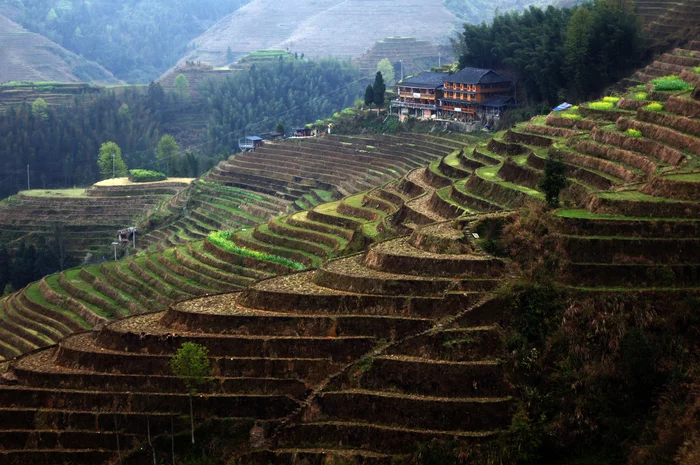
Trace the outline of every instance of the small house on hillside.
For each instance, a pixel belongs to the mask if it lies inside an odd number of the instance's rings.
[[[513,96],[513,82],[490,69],[473,68],[467,67],[455,73],[425,72],[397,83],[398,98],[391,102],[391,109],[396,108],[400,116],[411,116],[419,118],[441,119],[467,122],[480,120],[485,118],[496,119],[507,109],[517,104]]]
[[[292,137],[312,137],[313,135],[313,128],[301,127],[299,128],[293,128],[292,133]]]
[[[134,227],[130,227],[125,229],[120,230],[117,232],[118,238],[118,242],[122,244],[127,244],[134,241],[135,237],[138,232],[138,229]]]
[[[257,136],[249,136],[245,138],[240,140],[239,141],[239,148],[242,152],[249,151],[255,151],[259,147],[263,145],[264,141],[261,137]]]

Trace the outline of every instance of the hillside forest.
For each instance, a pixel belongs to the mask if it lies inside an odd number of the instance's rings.
[[[45,36],[68,49],[102,65],[123,81],[131,83],[142,83],[154,80],[175,64],[187,49],[187,44],[222,17],[247,4],[250,0],[199,0],[195,2],[183,0],[174,0],[166,2],[154,0],[130,0],[115,2],[94,2],[86,0],[1,0],[0,9],[7,10],[7,15],[27,29]]]
[[[498,15],[491,24],[465,24],[462,32],[454,42],[460,56],[459,65],[498,69],[512,75],[523,92],[518,100],[532,103],[545,102],[553,106],[564,100],[579,101],[596,97],[606,87],[627,76],[644,61],[647,48],[646,41],[635,13],[633,0],[597,0],[575,8],[557,8],[550,6],[545,9],[530,7],[522,13],[512,12]]]
[[[96,96],[77,96],[73,106],[50,106],[40,101],[10,108],[0,121],[0,196],[5,197],[27,187],[27,165],[29,165],[29,183],[36,188],[59,188],[89,185],[101,179],[97,162],[100,146],[109,140],[117,143],[128,168],[153,169],[157,167],[156,148],[165,131],[167,111],[188,111],[188,87],[167,92],[158,84],[153,83],[146,88],[137,87],[116,91],[106,91]],[[335,60],[309,61],[297,60],[254,66],[220,82],[212,81],[203,85],[200,91],[208,120],[201,139],[190,147],[179,147],[179,158],[170,174],[195,177],[205,172],[226,156],[237,151],[237,140],[252,131],[258,133],[272,130],[279,124],[289,127],[317,120],[351,105],[360,93],[357,69]]]

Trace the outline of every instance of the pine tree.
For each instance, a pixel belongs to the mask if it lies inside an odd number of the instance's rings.
[[[376,73],[374,85],[371,87],[373,88],[374,104],[377,106],[378,114],[381,107],[384,103],[385,99],[386,86],[381,72],[379,71]]]
[[[368,85],[365,92],[364,101],[365,105],[369,106],[371,110],[371,107],[374,102],[374,92],[373,87],[372,85]]]

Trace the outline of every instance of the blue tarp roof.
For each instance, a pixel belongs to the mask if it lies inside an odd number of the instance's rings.
[[[566,102],[564,102],[552,110],[555,111],[563,111],[568,109],[572,107],[573,105]]]

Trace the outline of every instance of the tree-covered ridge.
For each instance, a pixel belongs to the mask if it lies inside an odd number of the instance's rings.
[[[0,138],[4,141],[0,146],[0,175],[5,182],[0,185],[0,193],[4,197],[27,187],[26,168],[30,164],[30,181],[32,186],[41,188],[83,186],[97,181],[99,177],[97,157],[101,144],[108,141],[115,141],[124,153],[127,166],[138,167],[149,162],[160,135],[160,112],[155,102],[151,102],[139,90],[132,89],[125,91],[118,96],[112,92],[100,94],[97,98],[77,97],[73,106],[50,106],[38,114],[35,106],[26,105],[9,108],[0,120]]]
[[[200,110],[182,101],[187,97],[176,91],[166,93],[159,84],[151,84],[147,90],[136,88],[103,92],[95,96],[77,96],[73,106],[48,106],[40,100],[33,104],[8,108],[0,123],[0,196],[5,197],[27,187],[26,167],[30,164],[30,183],[33,188],[59,188],[90,185],[100,179],[98,156],[101,145],[107,142],[116,142],[128,169],[155,169],[158,165],[156,150],[159,142],[167,130],[167,112]],[[298,61],[256,65],[222,82],[211,80],[202,86],[205,103],[204,117],[209,119],[201,141],[193,147],[182,147],[173,161],[169,174],[195,177],[213,166],[216,157],[237,151],[238,138],[271,130],[279,123],[289,128],[332,115],[350,105],[359,94],[358,69],[334,60],[311,62]],[[165,164],[161,163],[161,170],[166,171]]]
[[[479,24],[485,22],[490,23],[499,12],[522,11],[531,6],[540,8],[544,8],[549,5],[560,6],[567,6],[576,2],[576,0],[499,0],[495,1],[473,0],[444,0],[444,5],[456,15],[460,18],[471,24]]]
[[[632,70],[640,66],[645,53],[645,41],[631,1],[597,0],[574,9],[549,7],[544,10],[532,6],[522,13],[512,12],[497,16],[491,25],[466,25],[455,44],[460,51],[460,65],[509,70],[517,80],[517,84],[525,90],[527,99],[533,102],[545,101],[553,104],[563,99],[581,100],[593,97],[607,86],[630,74]]]
[[[70,50],[102,65],[118,77],[128,82],[148,82],[155,79],[176,63],[186,50],[188,42],[199,35],[220,18],[246,4],[249,0],[200,0],[195,2],[182,0],[165,1],[151,0],[128,0],[116,2],[92,2],[88,0],[1,0],[0,7],[2,11],[8,10],[8,16],[29,30],[39,33]]]
[[[212,111],[206,137],[206,152],[213,154],[227,153],[237,149],[237,140],[245,136],[273,130],[279,122],[287,128],[307,123],[332,114],[352,105],[355,99],[360,96],[359,70],[349,64],[335,60],[324,60],[309,62],[298,60],[292,61],[284,60],[269,66],[254,65],[248,70],[237,73],[220,84],[210,80],[201,90]]]

